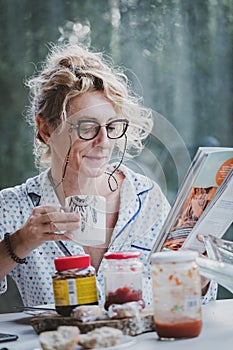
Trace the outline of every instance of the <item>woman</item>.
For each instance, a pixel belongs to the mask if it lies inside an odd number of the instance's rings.
[[[143,146],[143,141],[151,131],[152,121],[150,110],[141,107],[138,99],[131,94],[125,75],[111,67],[99,53],[89,52],[75,45],[53,48],[41,73],[28,82],[33,98],[29,121],[36,125],[35,156],[45,168],[38,176],[28,179],[25,184],[1,191],[0,234],[0,267],[1,293],[6,291],[6,274],[12,275],[19,290],[25,306],[54,303],[51,277],[54,271],[54,257],[64,255],[64,249],[74,255],[86,253],[90,254],[92,265],[97,269],[97,278],[100,294],[100,304],[104,301],[103,286],[103,256],[106,251],[131,250],[139,250],[144,264],[143,287],[143,297],[148,306],[152,301],[150,274],[150,267],[146,259],[169,210],[169,204],[156,183],[122,165],[123,156],[139,154]],[[103,195],[106,200],[106,237],[105,244],[97,246],[79,246],[72,241],[72,231],[80,228],[81,221],[79,214],[67,212],[61,209],[65,204],[65,197],[80,194]],[[110,164],[110,160],[115,149],[119,149],[121,157],[117,164]],[[216,296],[215,290],[210,288],[206,300]]]

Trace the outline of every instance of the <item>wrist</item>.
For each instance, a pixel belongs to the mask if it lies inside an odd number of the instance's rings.
[[[203,296],[207,293],[210,283],[209,281],[203,288],[202,286],[202,296]]]
[[[4,237],[4,241],[6,249],[8,253],[12,260],[16,262],[16,263],[23,264],[27,264],[25,256],[24,258],[19,257],[15,252],[15,248],[13,244],[12,245],[11,236],[9,233],[5,233]]]

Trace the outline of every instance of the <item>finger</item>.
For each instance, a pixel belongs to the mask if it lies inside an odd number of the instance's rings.
[[[32,234],[36,234],[38,238],[38,234],[51,233],[60,232],[58,231],[74,230],[80,228],[80,222],[81,218],[79,213],[65,213],[60,211],[60,207],[49,206],[38,209],[36,214],[32,215],[29,219],[27,224],[28,226],[28,231],[32,232]],[[52,211],[50,213],[46,212],[47,208]],[[37,214],[41,212],[45,214]],[[53,211],[56,210],[56,212]]]
[[[199,242],[204,243],[204,236],[200,234],[196,234],[198,235],[196,236],[198,241],[201,241]]]
[[[72,222],[60,223],[56,223],[52,221],[48,222],[50,223],[44,224],[44,231],[51,233],[51,232],[56,233],[54,232],[65,231],[71,231],[79,229],[81,225],[80,221]]]
[[[201,288],[203,289],[209,286],[210,280],[207,278],[203,276],[201,276]]]
[[[37,215],[36,214],[35,220],[36,220],[38,224],[49,224],[51,221],[55,223],[55,224],[60,223],[78,222],[79,221],[81,220],[80,214],[78,213],[65,213],[60,211],[58,212],[53,212]]]
[[[43,218],[45,223],[49,221],[53,221],[55,223],[67,223],[80,221],[81,219],[80,213],[73,212],[71,213],[66,213],[62,212],[56,213],[58,212],[47,213]]]
[[[68,241],[71,239],[65,235],[66,234],[54,233],[46,233],[46,241]]]
[[[39,206],[35,208],[34,209],[32,213],[35,215],[44,214],[48,214],[54,212],[61,212],[61,207],[57,206]]]
[[[64,234],[65,236],[65,238],[66,236],[68,240],[72,240],[74,237],[74,233],[72,231],[68,231]]]

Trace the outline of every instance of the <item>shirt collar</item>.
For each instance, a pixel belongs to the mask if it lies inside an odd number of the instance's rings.
[[[122,186],[121,193],[121,197],[123,196],[123,201],[125,206],[133,200],[131,199],[136,199],[138,195],[149,190],[154,186],[152,180],[138,173],[136,173],[129,168],[121,164],[120,171],[125,175],[125,179]],[[48,174],[51,168],[48,168],[37,176],[33,178],[28,179],[26,183],[27,193],[40,197],[40,204],[59,204],[58,200],[52,185],[48,177]],[[127,188],[127,196],[124,196]],[[130,192],[130,196],[128,195]]]
[[[135,194],[138,195],[151,189],[152,187],[153,189],[153,183],[151,179],[141,174],[137,173],[129,168],[123,165],[122,165],[120,169],[125,176],[125,179],[122,187],[124,191],[124,187],[130,187]]]
[[[140,195],[151,190],[154,186],[152,181],[146,177],[133,171],[124,165],[120,169],[125,176],[125,178],[121,188],[120,205],[118,219],[113,231],[112,235],[110,248],[113,250],[115,249],[114,241],[118,238],[118,242],[117,246],[119,246],[120,242],[126,240],[123,233],[128,231],[126,229],[131,221],[137,216],[141,208],[141,204]]]
[[[46,169],[45,171],[41,173],[37,176],[33,178],[28,179],[26,183],[26,187],[28,195],[29,195],[32,200],[34,205],[60,205],[59,201],[56,195],[52,185],[48,177],[48,172],[49,174],[50,169]]]

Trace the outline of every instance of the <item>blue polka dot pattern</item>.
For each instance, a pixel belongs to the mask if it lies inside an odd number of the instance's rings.
[[[143,280],[143,297],[147,305],[152,304],[152,286],[150,276],[150,265],[147,261],[148,255],[160,230],[170,208],[168,203],[165,197],[156,183],[142,175],[136,174],[127,167],[122,166],[121,169],[125,176],[120,195],[120,206],[118,219],[114,229],[109,247],[109,251],[127,250],[136,250],[141,252],[140,258],[144,265]],[[12,233],[21,228],[22,226],[30,216],[35,205],[60,205],[52,186],[48,178],[49,169],[35,177],[28,179],[25,184],[11,188],[5,189],[0,192],[0,239],[3,239],[5,232]],[[16,283],[22,298],[24,305],[29,306],[54,303],[52,283],[52,276],[55,270],[54,263],[54,257],[64,255],[55,242],[49,241],[32,251],[27,258],[29,264],[25,265],[17,265],[10,274]],[[103,258],[98,271],[97,278],[100,305],[104,304],[104,285],[103,270],[104,260]],[[83,248],[75,243],[63,241],[72,254],[84,254]],[[203,303],[207,302],[211,299],[215,299],[217,291],[216,283],[212,283],[206,295],[203,299]],[[5,277],[0,283],[0,293],[4,293],[7,288],[7,282]]]

